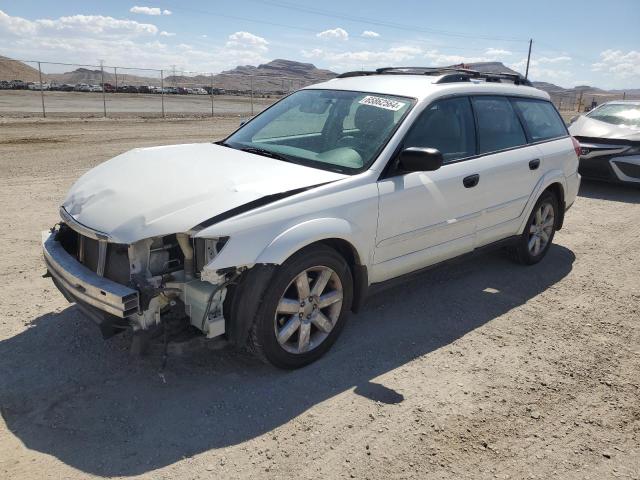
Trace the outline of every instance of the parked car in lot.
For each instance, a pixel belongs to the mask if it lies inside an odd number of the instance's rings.
[[[50,85],[48,83],[32,82],[28,84],[28,89],[30,90],[34,90],[38,91],[43,90],[45,91],[50,89]]]
[[[28,87],[27,83],[21,80],[13,80],[9,82],[11,86],[11,89],[22,90],[27,89]]]
[[[103,90],[102,86],[100,85],[90,85],[90,91],[93,92],[102,92]]]
[[[115,86],[109,83],[104,83],[103,88],[105,93],[115,93],[116,91],[116,90]]]
[[[192,92],[193,94],[200,95],[206,95],[209,93],[203,88],[194,88]]]
[[[57,84],[53,85],[53,84],[50,86],[50,90],[61,91],[67,92],[75,90],[74,89],[75,85],[67,84]]]
[[[622,100],[605,103],[595,108],[585,115],[573,118],[569,128],[570,132],[580,142],[580,164],[579,171],[585,178],[589,178],[640,186],[640,101],[626,101]]]
[[[133,149],[87,172],[74,184],[60,208],[61,223],[43,234],[44,255],[49,272],[60,291],[100,325],[105,336],[129,327],[138,332],[181,325],[194,327],[209,338],[222,336],[237,346],[249,345],[258,356],[282,368],[297,368],[316,360],[328,350],[344,327],[348,312],[360,309],[370,286],[491,246],[507,247],[514,259],[527,266],[542,261],[576,196],[579,185],[577,146],[547,95],[517,76],[450,69],[386,69],[369,72],[352,72],[286,96],[220,142]]]
[[[129,85],[120,85],[117,90],[118,92],[123,93],[139,93],[139,90],[137,86]]]
[[[85,83],[79,83],[74,87],[74,91],[81,92],[90,92],[91,90],[91,86]]]

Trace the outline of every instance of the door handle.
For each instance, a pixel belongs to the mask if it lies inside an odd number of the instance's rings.
[[[469,176],[468,176],[463,179],[463,184],[465,188],[471,188],[476,186],[479,182],[479,178],[480,178],[479,174],[474,174]]]
[[[530,170],[536,170],[540,165],[540,159],[534,159],[529,162],[529,166]]]

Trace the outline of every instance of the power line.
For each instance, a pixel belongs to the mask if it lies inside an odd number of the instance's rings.
[[[313,33],[314,35],[318,33],[316,29],[295,25],[284,24],[265,20],[259,20],[247,17],[226,14],[218,12],[214,12],[187,7],[169,2],[157,2],[171,7],[175,11],[181,11],[235,20],[290,29]],[[468,47],[442,46],[433,45],[423,41],[411,40],[402,40],[407,43],[427,46],[434,50],[471,51],[486,51],[488,48]],[[375,41],[389,43],[388,39],[380,38],[367,38],[367,41]],[[527,53],[523,50],[521,51],[511,51],[511,53]],[[405,31],[408,29],[404,27],[396,26],[395,28],[399,28]],[[522,40],[507,40],[510,41],[516,41],[520,42]]]
[[[529,41],[521,38],[479,35],[445,30],[432,29],[418,26],[378,20],[370,18],[339,13],[317,8],[297,5],[286,1],[268,0],[249,0],[255,3],[262,3],[290,10],[294,10],[306,13],[356,22],[361,23],[403,30],[404,31],[411,30],[415,32],[427,33],[436,35],[451,36],[462,38],[482,39],[495,41],[524,42]]]

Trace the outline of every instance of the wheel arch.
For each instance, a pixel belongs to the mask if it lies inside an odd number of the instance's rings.
[[[344,219],[326,219],[313,220],[299,224],[281,233],[258,255],[252,267],[244,271],[241,277],[229,292],[225,301],[225,310],[226,328],[229,340],[236,345],[244,345],[267,285],[280,265],[297,252],[316,244],[325,245],[335,250],[345,259],[351,270],[353,278],[353,298],[351,310],[357,313],[364,302],[368,289],[368,273],[363,254],[351,239],[352,232],[351,225]]]
[[[564,213],[566,208],[565,203],[566,178],[561,170],[552,170],[546,174],[540,179],[530,197],[524,210],[521,218],[521,222],[518,234],[523,232],[529,217],[536,203],[543,193],[548,191],[554,194],[558,200],[559,212],[556,224],[556,231],[563,227]]]

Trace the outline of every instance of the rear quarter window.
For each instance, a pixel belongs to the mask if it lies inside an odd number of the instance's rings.
[[[542,100],[513,98],[512,101],[515,107],[519,112],[528,132],[532,142],[542,141],[567,136],[567,131],[564,123],[553,105],[549,102]]]

